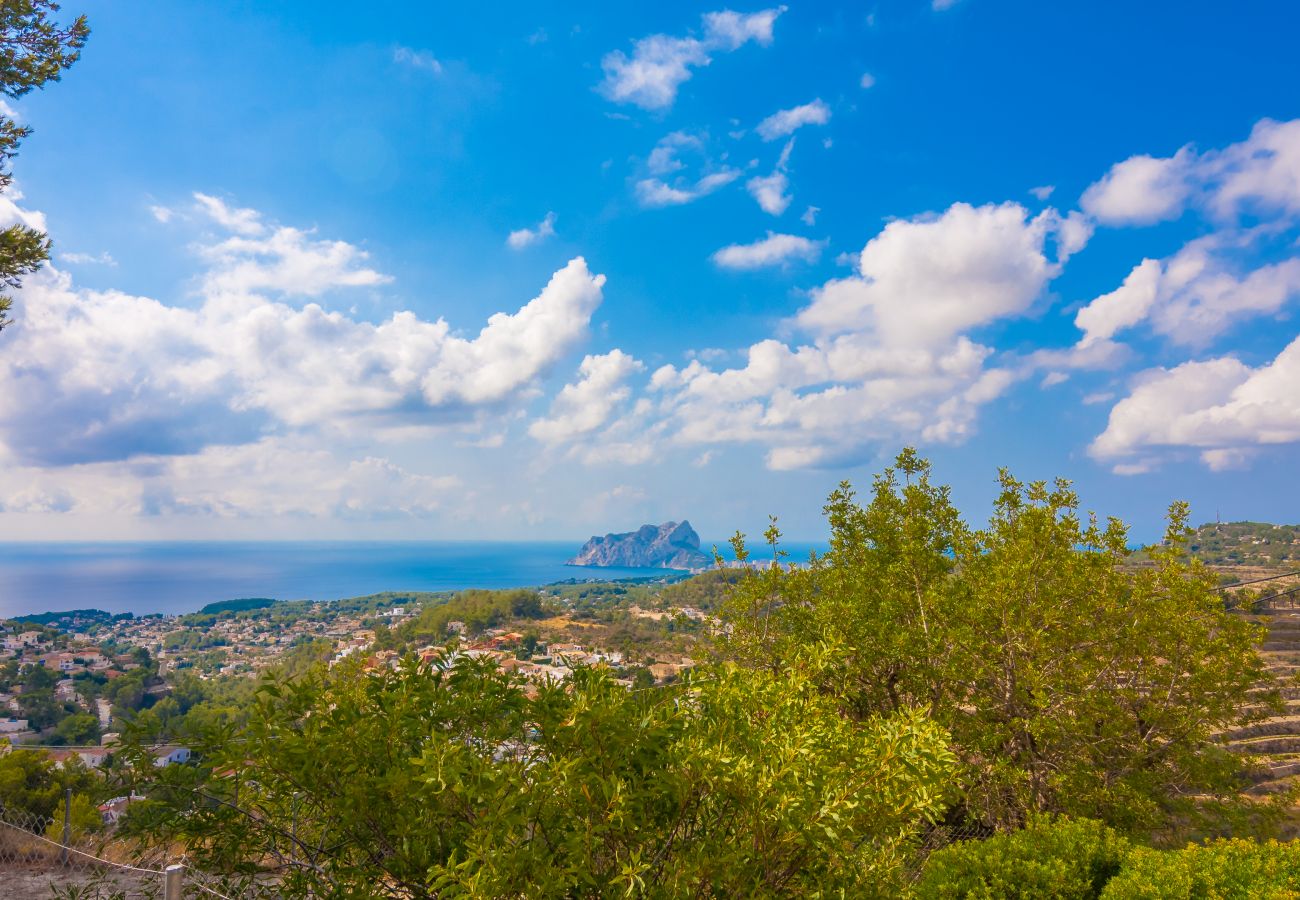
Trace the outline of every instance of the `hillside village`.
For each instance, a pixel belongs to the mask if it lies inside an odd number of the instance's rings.
[[[0,753],[10,746],[41,746],[58,763],[75,754],[86,766],[102,767],[125,719],[157,718],[162,739],[176,735],[180,721],[202,695],[242,683],[251,687],[267,671],[318,661],[334,666],[349,660],[367,669],[396,666],[407,653],[453,665],[461,657],[493,659],[505,670],[533,683],[565,681],[575,666],[605,666],[627,687],[670,682],[695,663],[689,652],[695,637],[711,628],[712,617],[693,604],[661,603],[658,592],[665,584],[629,585],[585,583],[519,591],[386,595],[331,602],[263,603],[254,608],[223,608],[222,603],[193,615],[135,617],[84,610],[0,623]],[[498,603],[504,596],[514,605],[509,611],[484,615],[476,605]],[[163,740],[160,759],[176,760],[171,744]]]

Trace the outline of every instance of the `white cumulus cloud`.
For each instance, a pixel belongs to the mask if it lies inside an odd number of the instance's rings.
[[[529,428],[529,434],[540,441],[550,444],[567,442],[594,432],[606,424],[614,412],[631,394],[625,382],[631,375],[643,369],[643,365],[631,356],[616,349],[606,354],[586,356],[580,365],[578,380],[565,386],[554,398],[548,416],[534,421]]]
[[[0,449],[24,464],[58,466],[147,455],[191,455],[210,445],[241,445],[273,432],[322,430],[379,436],[390,430],[437,427],[470,420],[484,410],[507,407],[528,396],[537,381],[584,340],[604,282],[578,257],[556,273],[539,295],[512,313],[495,313],[472,338],[455,334],[445,319],[429,320],[402,311],[376,324],[331,311],[313,302],[300,306],[267,297],[263,291],[308,295],[381,281],[379,273],[353,267],[358,251],[343,242],[308,241],[300,231],[266,225],[258,238],[230,237],[200,251],[212,268],[201,281],[201,302],[179,306],[120,292],[79,289],[67,274],[51,268],[30,278],[18,296],[18,321],[6,333],[5,353],[0,356]],[[269,248],[282,241],[297,256],[317,257],[319,268],[291,277],[295,266]],[[232,228],[247,228],[251,215],[229,220]]]
[[[1222,221],[1247,213],[1293,216],[1300,214],[1300,119],[1283,122],[1263,118],[1253,128],[1247,139],[1222,149],[1199,152],[1187,145],[1170,157],[1134,156],[1118,163],[1085,191],[1080,201],[1084,210],[1102,223],[1112,225],[1142,225],[1179,217],[1189,204],[1197,204]]]
[[[868,242],[859,257],[858,275],[829,282],[810,292],[811,301],[794,320],[812,339],[796,344],[770,338],[749,346],[743,366],[713,369],[697,358],[684,367],[664,366],[652,373],[649,389],[659,397],[659,439],[680,445],[755,444],[767,448],[767,465],[774,469],[851,465],[865,461],[880,442],[907,439],[957,444],[973,433],[980,408],[1003,394],[1023,374],[993,363],[994,351],[966,334],[973,328],[1026,313],[1060,269],[1060,254],[1074,247],[1080,236],[1062,241],[1068,219],[1050,210],[1033,217],[1017,203],[976,207],[958,203],[942,213],[893,222]],[[1058,258],[1047,256],[1054,243]]]
[[[1165,262],[1146,258],[1132,270],[1118,289],[1094,299],[1079,311],[1074,322],[1084,333],[1081,345],[1112,338],[1117,333],[1146,321],[1157,334],[1183,345],[1204,345],[1243,319],[1279,313],[1290,300],[1300,295],[1300,257],[1252,267],[1240,257],[1251,249],[1258,234],[1225,231],[1194,240]]]
[[[1187,448],[1200,451],[1203,463],[1216,470],[1237,464],[1251,451],[1267,445],[1294,444],[1300,440],[1300,340],[1296,338],[1269,363],[1253,369],[1232,355],[1184,363],[1171,369],[1155,369],[1140,376],[1129,395],[1112,407],[1106,430],[1093,441],[1088,451],[1096,458],[1119,467],[1138,457],[1149,467],[1172,452]]]
[[[813,302],[798,315],[798,322],[807,329],[824,334],[870,330],[893,344],[924,346],[943,343],[961,331],[998,318],[1025,312],[1059,268],[1044,253],[1044,240],[1061,227],[1059,217],[1044,213],[1032,218],[1024,207],[1014,203],[976,207],[959,202],[939,216],[892,222],[862,250],[858,263],[861,276],[833,281],[813,292]]]

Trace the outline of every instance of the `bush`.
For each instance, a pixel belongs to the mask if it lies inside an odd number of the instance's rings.
[[[1085,900],[1099,897],[1108,881],[1119,872],[1130,849],[1127,841],[1102,823],[1093,820],[1041,819],[1018,831],[998,835],[985,840],[958,843],[930,854],[917,887],[917,895],[924,900],[1031,898],[1038,900]]]
[[[1239,839],[1217,840],[1205,846],[1189,846],[1181,850],[1161,852],[1141,847],[1133,851],[1121,871],[1106,887],[1101,897],[1105,900],[1189,900],[1193,898],[1221,898],[1225,900],[1300,897],[1300,844],[1271,841],[1264,843]]]

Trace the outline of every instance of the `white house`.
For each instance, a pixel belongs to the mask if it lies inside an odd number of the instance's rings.
[[[64,768],[71,758],[76,757],[87,767],[97,768],[103,765],[109,754],[109,750],[101,747],[70,747],[66,748],[53,748],[46,751],[47,756],[60,768]]]
[[[175,746],[164,746],[153,749],[153,753],[155,760],[154,764],[158,767],[163,767],[173,764],[183,764],[189,760],[191,753],[190,748]]]
[[[3,648],[13,650],[20,650],[26,647],[37,645],[40,641],[40,632],[28,631],[5,637],[3,641]]]
[[[143,795],[133,794],[129,796],[116,797],[100,805],[98,809],[105,823],[111,825],[117,823],[126,811],[130,804],[136,801],[146,799]]]

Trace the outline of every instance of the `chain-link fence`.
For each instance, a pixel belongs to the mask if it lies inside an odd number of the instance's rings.
[[[215,876],[187,867],[183,858],[170,858],[164,849],[148,847],[115,834],[111,822],[89,822],[74,815],[70,793],[52,816],[0,805],[0,895],[28,900],[178,900],[182,897],[224,900],[265,900],[280,896],[273,883],[260,878]]]
[[[168,852],[166,848],[146,846],[116,833],[111,822],[90,824],[74,815],[70,794],[51,817],[0,805],[0,896],[37,900],[172,900],[180,898],[216,898],[220,900],[265,900],[281,896],[275,876],[266,871],[257,876],[216,876],[187,866],[183,855]],[[954,843],[987,838],[991,832],[977,825],[936,823],[925,830],[914,850],[911,877],[918,878],[929,854]]]
[[[930,825],[923,831],[915,848],[909,868],[911,881],[919,879],[930,854],[956,843],[984,840],[991,836],[994,832],[986,826],[971,822],[952,824],[940,822]]]

